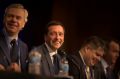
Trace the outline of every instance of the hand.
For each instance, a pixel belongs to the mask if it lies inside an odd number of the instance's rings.
[[[0,65],[0,71],[5,71],[5,67],[1,64]]]
[[[21,72],[21,70],[20,66],[16,63],[12,63],[7,69],[8,71],[17,72]]]

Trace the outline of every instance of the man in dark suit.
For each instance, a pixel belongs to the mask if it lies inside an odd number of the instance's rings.
[[[26,44],[20,40],[18,36],[19,32],[23,29],[27,21],[28,14],[27,10],[22,6],[24,5],[18,4],[12,4],[8,6],[5,11],[3,22],[3,28],[0,33],[0,70],[11,71],[19,72],[27,70],[26,69],[26,61],[28,54],[28,49]]]
[[[95,79],[96,74],[95,76],[94,71],[93,65],[94,66],[100,59],[102,55],[103,57],[104,51],[104,41],[101,39],[95,36],[93,36],[91,37],[86,40],[85,41],[82,45],[79,51],[79,52],[74,53],[74,54],[69,56],[68,59],[69,63],[68,61],[69,65],[69,74],[71,75],[76,79]]]
[[[46,27],[44,37],[45,43],[40,46],[37,47],[30,51],[33,52],[39,52],[41,55],[41,76],[53,76],[58,74],[60,69],[60,60],[61,58],[59,54],[58,55],[58,50],[62,45],[64,41],[64,34],[65,30],[64,27],[60,22],[56,21],[51,21]],[[55,60],[57,61],[56,65],[54,61]],[[56,58],[53,57],[57,56],[56,57]]]
[[[118,79],[114,77],[118,76],[117,75],[117,74],[113,72],[115,68],[114,68],[118,57],[119,57],[120,46],[119,45],[119,41],[114,38],[108,38],[106,41],[106,51],[104,52],[106,52],[103,56],[101,60],[101,61],[95,66],[99,68],[99,72],[101,73],[101,79]]]

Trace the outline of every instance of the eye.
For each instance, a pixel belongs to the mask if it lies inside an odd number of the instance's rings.
[[[13,17],[13,15],[8,14],[5,16],[9,18]]]
[[[59,36],[63,36],[65,34],[61,32],[60,31]]]
[[[54,32],[51,32],[48,34],[53,36],[57,34]]]
[[[20,16],[16,16],[17,21],[18,20],[21,20],[23,18]]]

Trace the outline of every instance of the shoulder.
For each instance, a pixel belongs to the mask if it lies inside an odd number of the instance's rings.
[[[4,36],[3,31],[0,31],[0,44],[6,43],[5,34]]]
[[[2,30],[0,30],[0,39],[5,37]]]
[[[73,53],[68,55],[68,58],[71,59],[75,59],[75,60],[80,58],[80,56],[79,52],[75,52]]]
[[[44,44],[34,47],[33,48],[31,51],[31,52],[34,51],[41,53],[45,52],[47,49],[45,45],[46,44]]]
[[[18,39],[18,42],[21,47],[23,47],[28,48],[27,44],[20,39]]]
[[[77,62],[79,58],[78,54],[79,56],[78,52],[73,52],[75,53],[69,54],[67,55],[67,59],[72,62]]]
[[[68,56],[68,58],[67,58],[69,63],[71,63],[71,65],[77,65],[75,66],[79,68],[77,69],[81,69],[78,67],[82,67],[83,66],[83,62],[79,53],[80,52],[76,52]]]

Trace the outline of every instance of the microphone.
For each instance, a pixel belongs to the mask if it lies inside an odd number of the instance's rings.
[[[62,58],[67,57],[67,55],[65,51],[61,50],[59,50],[58,53]]]

